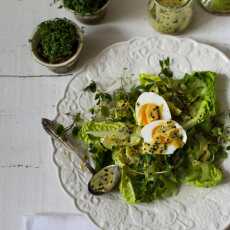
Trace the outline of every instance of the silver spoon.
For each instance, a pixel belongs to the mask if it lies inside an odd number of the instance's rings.
[[[121,176],[121,171],[119,167],[120,166],[114,165],[107,166],[98,171],[97,173],[95,170],[91,165],[85,154],[81,153],[82,152],[77,151],[77,147],[76,142],[73,138],[70,132],[64,132],[64,134],[60,136],[57,133],[57,128],[59,124],[55,121],[52,121],[45,118],[42,118],[42,125],[46,132],[53,138],[61,143],[70,151],[76,153],[81,160],[89,171],[91,172],[92,176],[88,184],[88,188],[89,192],[95,195],[101,195],[105,193],[111,192],[118,184],[120,182]]]

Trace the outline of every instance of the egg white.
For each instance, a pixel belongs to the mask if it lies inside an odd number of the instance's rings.
[[[163,120],[171,120],[171,115],[170,110],[167,103],[164,98],[157,94],[152,92],[143,92],[138,98],[136,102],[135,110],[137,122],[140,126],[139,116],[139,112],[142,106],[146,104],[153,104],[158,106],[162,108],[161,110],[160,119]]]
[[[141,135],[144,140],[145,143],[151,144],[153,143],[152,134],[154,129],[159,126],[166,123],[168,121],[162,120],[156,120],[158,121],[154,121],[144,126],[141,131]],[[186,132],[180,124],[179,124],[175,121],[173,121],[176,127],[177,128],[179,129],[179,133],[182,137],[182,142],[185,144],[187,141],[187,136]],[[169,155],[174,153],[177,148],[174,145],[170,144],[169,144],[167,148],[163,154],[167,154]]]

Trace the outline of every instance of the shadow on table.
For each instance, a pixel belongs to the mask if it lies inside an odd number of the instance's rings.
[[[187,33],[191,33],[197,30],[201,30],[203,28],[207,28],[207,24],[209,24],[213,19],[214,21],[215,17],[214,15],[209,13],[202,7],[198,1],[195,1],[194,5],[194,11],[191,25],[188,28],[183,34],[186,35]]]
[[[105,23],[113,22],[128,21],[135,20],[138,18],[146,16],[147,10],[147,4],[148,0],[112,0],[109,8],[108,13],[105,19]]]
[[[226,43],[218,43],[210,41],[199,39],[195,39],[199,42],[205,43],[214,47],[221,51],[230,59],[230,45]]]
[[[92,58],[96,57],[100,52],[109,46],[115,43],[123,41],[128,40],[128,37],[119,30],[116,28],[112,26],[107,26],[106,28],[104,27],[99,27],[95,28],[91,27],[91,29],[87,31],[85,35],[84,46],[83,51],[77,64],[75,68],[72,72],[78,70]]]
[[[138,21],[142,18],[146,17],[147,13],[147,6],[148,0],[112,0],[107,14],[105,19],[99,25],[89,26],[86,25],[86,30],[84,48],[76,67],[72,72],[78,70],[86,63],[92,58],[94,57],[107,47],[117,42],[128,40],[130,38],[126,32],[119,29],[119,24],[124,22],[127,24],[131,21]],[[196,2],[195,4],[194,15],[192,23],[188,29],[181,35],[186,36],[187,35],[192,38],[192,33],[197,30],[202,30],[202,28],[206,28],[208,23],[215,19],[215,16],[206,12],[201,6],[201,5]],[[215,46],[221,50],[230,57],[230,47],[226,52],[226,47],[222,46],[218,46],[215,44],[211,44],[207,41],[201,41],[199,42],[204,42]],[[137,28],[137,36],[138,34],[138,26]]]

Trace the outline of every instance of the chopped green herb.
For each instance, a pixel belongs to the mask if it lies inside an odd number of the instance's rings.
[[[92,108],[89,110],[91,114],[94,114],[95,113],[95,109],[93,108]]]
[[[56,129],[56,133],[59,137],[60,136],[65,132],[65,129],[63,125],[59,124],[57,128]]]
[[[71,57],[76,51],[79,45],[79,39],[75,25],[67,19],[55,18],[57,19],[42,22],[38,27],[36,34],[40,40],[37,47],[38,54],[46,61],[50,63],[59,63],[64,61]]]
[[[95,96],[95,100],[97,101],[97,104],[99,104],[103,101],[107,101],[107,102],[112,100],[112,96],[110,94],[102,92],[98,92]]]
[[[163,77],[161,76],[166,77],[164,76],[171,78],[173,77],[173,73],[170,69],[170,59],[168,56],[166,59],[162,60],[160,60],[161,71],[159,75],[159,76]]]
[[[84,15],[89,14],[93,14],[104,6],[108,1],[109,0],[63,0],[64,7],[75,11],[80,14],[84,16]]]
[[[75,126],[72,131],[72,135],[75,137],[77,137],[79,130],[80,129],[76,126]]]
[[[105,106],[103,106],[102,105],[101,110],[102,115],[106,117],[107,116],[109,116],[109,108]]]
[[[95,93],[97,89],[97,86],[95,81],[92,81],[85,89],[84,87],[84,91],[89,91],[93,93]]]
[[[74,123],[77,123],[81,121],[82,119],[81,118],[81,114],[79,113],[77,113],[74,118]]]

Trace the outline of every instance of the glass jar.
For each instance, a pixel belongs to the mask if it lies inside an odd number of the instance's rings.
[[[185,30],[188,26],[190,24],[193,12],[193,0],[149,0],[148,7],[149,20],[151,24],[157,31],[170,34],[179,33]]]
[[[208,11],[214,13],[230,13],[230,0],[200,0],[203,7]]]

